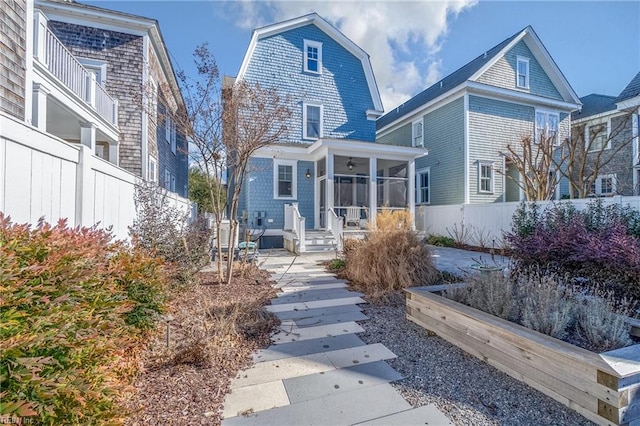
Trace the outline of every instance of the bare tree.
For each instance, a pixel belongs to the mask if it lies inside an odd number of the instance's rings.
[[[629,147],[633,139],[631,130],[628,135],[624,132],[630,127],[632,115],[638,112],[637,107],[635,110],[626,112],[622,115],[610,119],[611,129],[609,129],[606,121],[602,122],[596,119],[587,121],[574,127],[571,138],[566,139],[562,146],[562,157],[566,159],[566,167],[558,169],[562,176],[568,180],[570,187],[570,198],[585,198],[589,195],[598,177],[607,166],[624,150]]]
[[[228,79],[223,86],[223,142],[226,149],[227,157],[229,197],[229,216],[230,222],[229,245],[230,254],[235,247],[236,242],[234,237],[238,228],[238,206],[240,195],[252,156],[259,149],[281,141],[284,137],[288,130],[286,124],[291,116],[291,111],[288,105],[288,100],[281,97],[275,89],[262,87],[257,84],[251,84],[245,81]],[[230,282],[233,270],[233,259],[231,255],[227,259],[226,281]]]
[[[515,182],[523,191],[527,201],[538,201],[549,200],[553,197],[555,189],[559,182],[560,174],[556,172],[561,169],[566,159],[562,154],[561,147],[556,144],[556,134],[548,135],[542,134],[536,142],[531,136],[522,136],[517,145],[506,145],[507,153],[502,153],[517,169],[520,175],[516,178],[510,175],[505,176]],[[504,170],[499,172],[505,174]]]
[[[182,70],[177,75],[184,101],[185,109],[176,118],[179,127],[184,133],[193,148],[189,154],[195,164],[204,174],[215,224],[214,231],[216,238],[216,256],[218,279],[221,283],[223,279],[222,246],[223,242],[220,237],[226,204],[225,188],[222,184],[222,174],[225,168],[225,149],[222,139],[222,127],[223,115],[221,98],[222,94],[222,86],[219,72],[215,59],[209,50],[206,42],[194,50],[194,62],[197,72],[194,76],[189,76]]]

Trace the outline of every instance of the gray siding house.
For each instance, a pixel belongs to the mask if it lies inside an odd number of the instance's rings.
[[[439,205],[471,203],[489,203],[521,200],[524,196],[516,181],[506,178],[510,175],[518,180],[518,172],[505,154],[507,145],[516,146],[522,137],[538,137],[542,132],[561,141],[570,135],[570,113],[580,107],[579,99],[532,28],[527,27],[490,49],[459,69],[386,114],[377,121],[377,143],[407,146],[423,146],[429,150],[429,155],[416,160],[416,205]]]
[[[74,1],[36,0],[32,2],[11,1],[9,10],[11,14],[22,19],[23,28],[11,28],[11,49],[2,49],[2,62],[23,73],[11,73],[8,86],[3,88],[2,111],[24,120],[40,130],[73,144],[84,144],[95,155],[141,178],[158,183],[170,191],[186,197],[188,184],[188,167],[187,142],[171,118],[184,104],[169,57],[156,20],[82,4]]]
[[[591,196],[640,195],[640,143],[638,135],[638,128],[640,100],[640,71],[630,82],[617,97],[597,94],[590,94],[580,99],[583,104],[582,110],[572,113],[572,137],[579,141],[583,141],[590,151],[586,165],[593,167],[599,154],[601,164],[596,178],[591,187]]]

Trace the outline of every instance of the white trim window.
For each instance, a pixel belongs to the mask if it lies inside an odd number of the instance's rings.
[[[416,203],[419,204],[430,204],[430,168],[424,168],[416,171],[416,192],[417,190]]]
[[[148,169],[148,177],[147,175],[148,180],[152,182],[156,182],[157,180],[157,160],[153,157],[149,156]]]
[[[600,151],[612,148],[611,147],[610,134],[610,120],[606,120],[608,121],[585,126],[585,133],[584,137],[585,141],[585,146],[588,152]]]
[[[274,187],[274,199],[288,199],[292,200],[297,198],[297,160],[290,160],[274,159],[273,175]]]
[[[518,88],[529,89],[530,71],[529,62],[529,58],[519,56],[517,57],[516,72],[516,84]]]
[[[170,191],[172,192],[176,192],[176,176],[173,174],[171,174],[170,177]]]
[[[303,45],[304,43],[304,72],[316,74],[322,74],[322,43],[305,39]]]
[[[412,146],[417,147],[423,147],[424,145],[423,119],[412,122]]]
[[[316,140],[323,137],[323,133],[322,129],[323,127],[323,106],[318,103],[303,103],[303,139]]]
[[[478,193],[494,193],[494,163],[490,161],[478,161]]]
[[[166,113],[165,122],[165,138],[167,142],[173,146],[175,144],[176,130],[176,125],[169,113]]]
[[[559,114],[556,112],[541,110],[535,110],[535,139],[536,143],[540,143],[541,139],[543,136],[551,140],[555,146],[557,145],[559,140],[558,136],[559,120]]]
[[[165,168],[164,179],[164,188],[169,190],[170,188],[171,174],[169,170]]]
[[[591,189],[593,194],[604,197],[616,195],[617,179],[615,174],[608,174],[606,175],[599,175],[593,184]]]
[[[105,61],[88,58],[81,57],[77,57],[78,62],[88,71],[94,74],[97,83],[103,86],[105,86],[107,79],[107,64]]]

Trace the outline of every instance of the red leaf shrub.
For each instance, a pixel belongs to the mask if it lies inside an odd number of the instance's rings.
[[[164,298],[163,269],[161,261],[122,243],[112,243],[111,233],[95,228],[69,228],[64,220],[53,226],[41,221],[34,229],[29,225],[15,225],[0,212],[0,354],[0,416],[16,421],[20,417],[30,416],[30,424],[86,424],[103,423],[119,419],[123,414],[115,405],[113,395],[123,390],[117,368],[118,356],[136,343],[148,325],[149,318],[161,310]],[[130,321],[133,312],[140,316],[137,321]]]
[[[528,206],[523,203],[515,214],[511,231],[504,236],[513,249],[513,258],[517,268],[526,269],[533,267],[582,279],[587,285],[604,287],[614,290],[618,297],[640,298],[640,236],[636,235],[640,213],[621,206],[612,206],[604,207],[601,200],[596,200],[580,213],[569,203],[553,204],[541,214],[535,204]]]

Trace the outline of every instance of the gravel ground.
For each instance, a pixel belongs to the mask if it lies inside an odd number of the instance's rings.
[[[406,319],[404,304],[396,306],[384,306],[366,305],[363,311],[370,319],[362,323],[366,331],[358,335],[367,343],[382,343],[397,355],[398,359],[390,360],[389,364],[405,377],[402,381],[394,382],[394,386],[411,405],[415,407],[433,403],[457,425],[555,425],[593,425],[593,423],[563,405],[468,354]]]

